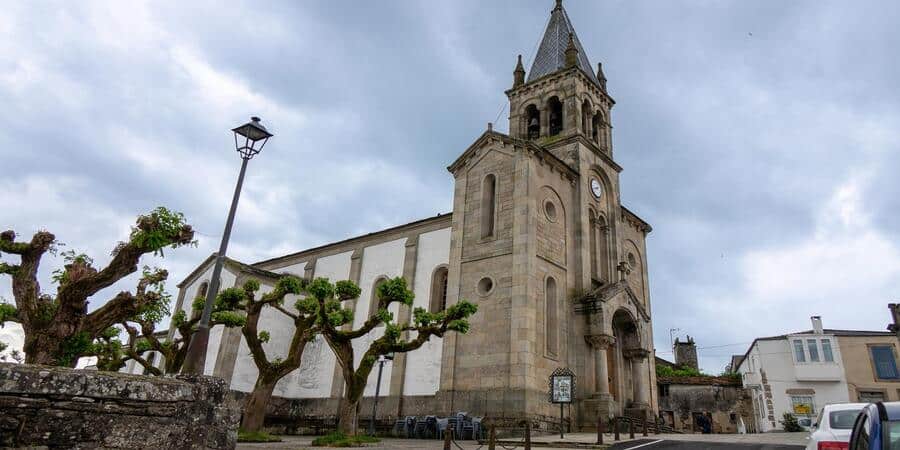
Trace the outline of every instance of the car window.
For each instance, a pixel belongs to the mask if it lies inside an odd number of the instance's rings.
[[[852,450],[869,450],[868,417],[867,413],[862,415],[859,419],[855,426],[853,434],[853,441],[854,439]]]
[[[840,410],[836,411],[831,411],[828,416],[829,427],[832,429],[851,429],[859,413],[859,410]]]
[[[900,450],[900,421],[892,421],[884,423],[884,433],[885,443],[884,448],[887,450]]]

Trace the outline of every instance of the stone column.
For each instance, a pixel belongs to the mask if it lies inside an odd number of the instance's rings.
[[[610,397],[609,380],[609,375],[607,361],[607,349],[615,344],[615,337],[607,334],[594,335],[586,336],[586,340],[594,350],[595,366],[595,394],[599,397]]]
[[[632,407],[636,409],[645,409],[649,408],[649,391],[648,380],[646,379],[647,371],[646,361],[649,354],[648,350],[640,348],[626,350],[626,356],[631,360],[634,402]]]

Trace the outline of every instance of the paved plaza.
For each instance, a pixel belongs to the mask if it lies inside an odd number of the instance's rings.
[[[756,450],[799,450],[806,444],[806,433],[766,433],[745,435],[731,434],[705,435],[697,434],[674,434],[652,435],[647,437],[637,436],[633,441],[622,435],[622,441],[615,442],[612,435],[606,435],[604,440],[605,444],[612,444],[611,449],[616,450],[644,449],[651,450],[717,450],[721,449]],[[563,440],[557,435],[534,436],[532,443],[533,448],[548,449],[590,448],[596,441],[596,433],[568,433]],[[401,439],[387,438],[378,443],[366,446],[373,449],[424,450],[441,450],[444,442],[437,440]],[[313,436],[283,436],[283,442],[264,444],[238,444],[237,450],[270,449],[281,450],[310,448]],[[452,448],[467,450],[487,449],[487,445],[483,446],[474,441],[462,441]],[[511,444],[505,443],[506,447],[510,448]],[[516,448],[523,449],[520,443]],[[504,448],[498,444],[497,449]]]

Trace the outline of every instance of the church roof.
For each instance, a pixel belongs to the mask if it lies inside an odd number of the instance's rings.
[[[577,52],[577,65],[597,86],[601,85],[582,46],[565,10],[562,6],[562,1],[558,0],[555,7],[551,12],[551,16],[536,56],[528,75],[527,81],[529,82],[558,71],[565,68],[565,51],[567,47],[570,33],[572,35]]]

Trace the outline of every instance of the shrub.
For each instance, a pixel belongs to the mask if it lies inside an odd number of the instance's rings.
[[[804,431],[803,427],[799,423],[796,417],[792,414],[788,412],[785,412],[780,422],[782,425],[785,432],[800,432]]]

